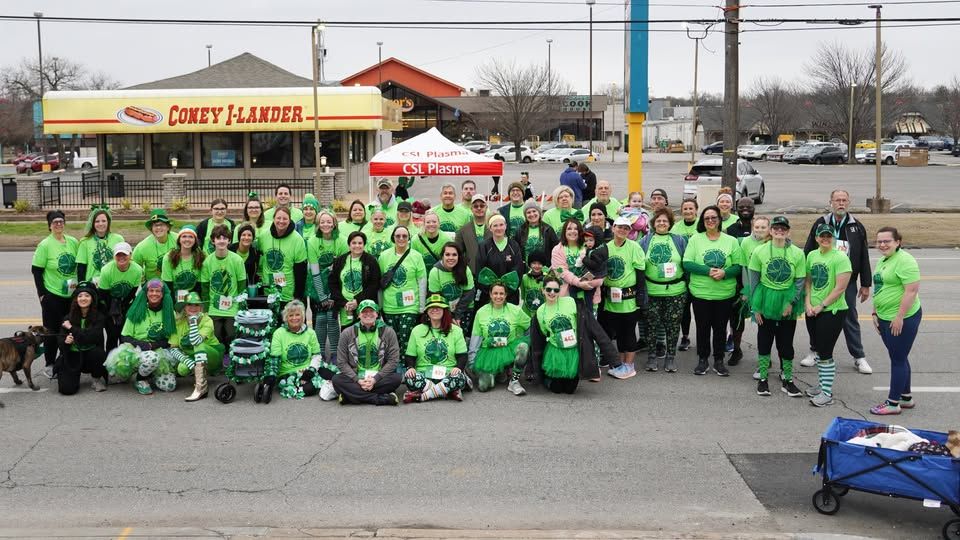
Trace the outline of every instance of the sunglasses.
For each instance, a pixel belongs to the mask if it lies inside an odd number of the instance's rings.
[[[403,239],[409,238],[409,235],[405,234],[395,234],[394,237],[398,239],[400,238],[404,238]]]
[[[560,288],[552,287],[546,287],[545,286],[544,291],[548,293],[558,293],[560,292]]]
[[[719,218],[715,216],[706,216],[708,217],[704,217],[703,220],[704,222],[719,221]]]

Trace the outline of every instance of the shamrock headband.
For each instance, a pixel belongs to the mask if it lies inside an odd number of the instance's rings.
[[[491,287],[498,284],[504,286],[509,291],[515,291],[519,286],[519,277],[516,271],[509,272],[501,276],[497,276],[490,268],[486,267],[480,271],[478,278],[478,282],[484,286]]]

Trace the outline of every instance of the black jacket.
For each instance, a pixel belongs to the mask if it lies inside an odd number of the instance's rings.
[[[260,258],[261,254],[255,245],[251,245],[249,249],[247,258],[244,263],[247,285],[253,285],[259,283],[260,280],[259,275]],[[233,243],[228,246],[229,251],[237,253],[238,249],[239,243]]]
[[[602,356],[611,367],[617,367],[621,364],[619,360],[617,348],[607,335],[592,313],[592,307],[587,308],[583,302],[577,302],[577,326],[578,348],[580,363],[580,377],[586,379],[599,377],[600,373],[594,349],[594,342],[598,347]],[[539,322],[534,314],[531,324],[530,331],[533,372],[541,384],[543,380],[542,362],[547,340],[541,331]]]
[[[849,283],[855,283],[859,276],[860,287],[872,288],[872,273],[870,264],[867,240],[867,231],[863,224],[855,219],[852,215],[847,214],[846,221],[839,230],[839,240],[847,241],[849,246],[848,256],[851,262],[852,272]],[[817,219],[812,226],[804,248],[804,253],[807,254],[818,248],[815,234],[818,227],[823,224],[829,224],[831,213]]]
[[[752,233],[752,219],[750,224],[743,224],[741,220],[738,219],[735,223],[729,226],[725,232],[729,235],[741,240],[751,235]]]
[[[92,346],[104,350],[104,327],[105,321],[104,316],[100,311],[95,311],[91,314],[88,314],[85,327],[81,328],[81,321],[79,318],[73,319],[69,315],[63,320],[71,322],[72,328],[69,330],[61,326],[59,330],[58,340],[61,351],[65,354],[72,346],[65,343],[66,336],[71,333],[74,338],[74,345],[81,347],[88,347]]]
[[[365,251],[360,257],[362,284],[362,291],[354,298],[358,303],[367,299],[377,302],[380,285],[381,273],[377,259]],[[349,252],[336,258],[331,267],[329,282],[331,297],[334,303],[334,308],[339,309],[343,308],[347,301],[342,291],[341,273],[351,255]]]
[[[212,218],[207,218],[198,223],[196,231],[197,232],[198,242],[204,242],[207,236],[207,232],[209,227],[209,223]],[[225,221],[228,225],[231,232],[233,231],[236,225],[235,225],[234,221],[228,218],[225,218]],[[206,252],[207,250],[205,244],[203,247]]]
[[[547,262],[546,266],[549,266],[549,263],[553,249],[559,242],[558,236],[552,227],[541,222],[539,227],[544,246],[544,256]],[[529,234],[529,225],[526,221],[521,227],[516,236],[515,240],[524,252],[524,258],[525,262],[529,255],[526,251],[526,245]]]
[[[595,191],[597,183],[597,176],[593,171],[589,170],[587,172],[581,174],[586,185],[585,189],[583,191],[583,201],[588,201],[595,198]]]
[[[515,270],[519,279],[525,272],[524,268],[523,253],[519,246],[513,239],[507,238],[507,243],[503,251],[498,250],[492,237],[486,239],[479,245],[477,257],[477,269],[490,268],[498,277]],[[478,308],[489,302],[489,287],[479,284],[478,274],[475,274],[476,287],[481,291],[478,304]],[[519,290],[508,291],[507,302],[517,304],[519,303]]]

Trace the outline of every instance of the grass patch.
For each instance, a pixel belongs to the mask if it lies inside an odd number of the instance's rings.
[[[938,213],[936,214],[888,214],[882,215],[856,214],[855,218],[864,224],[869,234],[868,243],[873,247],[877,230],[884,226],[895,226],[904,238],[905,248],[926,247],[960,247],[960,239],[954,231],[960,230],[960,214]],[[792,231],[791,238],[798,243],[803,243],[813,224],[820,215],[816,214],[789,214]]]
[[[46,221],[19,222],[0,222],[0,249],[7,248],[13,248],[32,247],[49,234]],[[151,233],[145,228],[143,220],[112,220],[111,231],[122,235],[126,241],[134,245]],[[84,235],[85,222],[73,221],[68,221],[66,228],[66,233],[79,239]],[[177,230],[184,223],[173,219],[173,229]]]

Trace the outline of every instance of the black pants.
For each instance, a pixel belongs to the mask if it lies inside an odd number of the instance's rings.
[[[106,343],[105,350],[109,351],[114,349],[118,346],[122,328],[125,322],[125,318],[121,317],[115,321],[113,316],[108,316],[105,321]]]
[[[84,351],[71,351],[68,347],[64,347],[57,361],[56,368],[59,394],[70,395],[77,394],[81,373],[88,373],[94,378],[102,378],[106,382],[107,372],[103,364],[106,359],[106,352],[99,347]]]
[[[550,379],[545,386],[553,393],[560,393],[573,394],[577,389],[579,382],[579,376],[571,379]]]
[[[721,300],[708,300],[692,297],[692,303],[696,324],[696,342],[698,359],[708,359],[711,355],[711,332],[712,334],[712,352],[715,360],[722,360],[725,353],[726,331],[732,307],[733,298]]]
[[[364,404],[377,404],[377,395],[384,394],[395,392],[402,382],[402,375],[397,373],[389,373],[384,375],[377,381],[369,392],[362,389],[358,383],[342,373],[334,376],[332,380],[334,388],[338,394],[343,395],[343,403]]]
[[[844,326],[844,322],[848,314],[848,310],[841,310],[834,313],[825,311],[814,317],[807,317],[805,320],[807,329],[810,336],[810,340],[813,345],[818,357],[822,360],[832,359],[835,346],[842,331]]]
[[[795,353],[793,343],[796,327],[796,320],[792,319],[788,320],[775,320],[763,318],[763,324],[758,324],[758,335],[757,339],[758,355],[770,356],[775,342],[777,351],[781,360],[793,360]]]
[[[681,320],[681,335],[687,338],[690,334],[690,327],[692,319],[691,301],[691,297],[688,292],[685,298]]]
[[[61,327],[62,322],[69,312],[70,302],[70,298],[64,298],[49,292],[45,292],[41,301],[42,321],[43,325],[51,336],[43,338],[43,342],[45,349],[45,365],[50,366],[54,365],[56,360],[59,346],[57,335]]]

